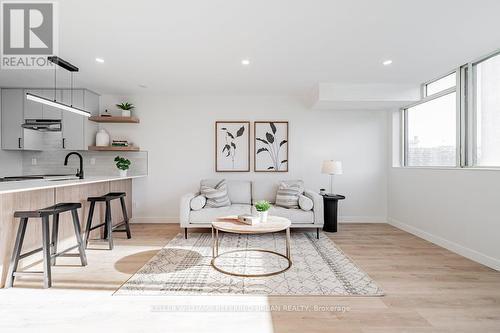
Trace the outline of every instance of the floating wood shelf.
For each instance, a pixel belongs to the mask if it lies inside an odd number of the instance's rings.
[[[140,148],[137,146],[120,147],[116,146],[90,146],[89,145],[88,150],[95,151],[140,151]]]
[[[110,116],[104,117],[106,116],[92,116],[88,119],[91,121],[102,123],[140,123],[140,122],[139,118],[135,117]]]

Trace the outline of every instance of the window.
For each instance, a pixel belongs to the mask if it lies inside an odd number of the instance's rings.
[[[443,95],[407,108],[405,113],[406,131],[405,135],[406,149],[406,166],[456,166],[457,156],[457,119],[456,92],[452,91]]]
[[[421,85],[423,96],[422,100],[402,109],[401,144],[395,156],[401,156],[401,165],[411,167],[459,167],[464,168],[477,167],[500,168],[500,49],[496,52],[461,66],[451,73]]]
[[[425,97],[430,96],[445,90],[456,86],[456,72],[454,72],[450,74],[434,81],[428,83],[424,85],[425,89],[425,93],[424,95]]]
[[[475,166],[485,166],[496,167],[500,166],[500,55],[496,55],[474,65],[474,84],[475,134]]]

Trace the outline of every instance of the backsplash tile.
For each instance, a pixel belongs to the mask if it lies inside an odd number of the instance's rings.
[[[129,171],[129,175],[144,175],[148,173],[148,152],[108,152],[78,151],[83,156],[84,168],[84,172],[86,176],[113,176],[119,174],[113,159],[117,156],[121,156],[129,159],[131,163]],[[68,162],[68,166],[64,166],[64,160],[69,151],[23,151],[22,164],[23,175],[54,174],[75,174],[79,166],[79,161],[77,156],[71,156]],[[91,164],[91,159],[95,159],[95,164]],[[32,164],[33,159],[36,159],[36,165]]]

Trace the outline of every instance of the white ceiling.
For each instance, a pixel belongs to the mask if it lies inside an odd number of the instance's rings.
[[[172,94],[303,94],[320,82],[349,83],[417,84],[445,72],[462,63],[500,48],[500,1],[496,0],[324,0],[209,0],[160,1],[60,0],[60,56],[80,67],[81,72],[75,77],[78,86],[84,86],[105,94],[161,93]],[[52,74],[47,71],[23,70],[1,70],[0,75],[0,86],[51,86]],[[251,59],[251,66],[243,67],[240,62],[243,57]],[[381,64],[385,59],[393,59],[393,65],[386,67]],[[104,64],[96,63],[95,57],[106,59]],[[138,84],[146,84],[148,89],[140,88]]]

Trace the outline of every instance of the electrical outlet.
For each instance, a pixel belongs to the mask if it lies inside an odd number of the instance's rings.
[[[90,165],[95,165],[96,161],[96,159],[95,158],[91,158],[90,161]]]
[[[36,158],[32,158],[31,160],[31,164],[33,165],[37,165],[37,159]]]

